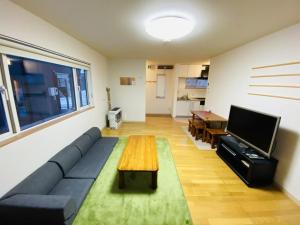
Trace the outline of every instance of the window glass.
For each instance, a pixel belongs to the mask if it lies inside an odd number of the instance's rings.
[[[5,112],[3,102],[2,95],[0,91],[0,135],[8,132],[9,130],[8,126]]]
[[[13,56],[7,56],[12,87],[19,121],[21,130],[23,130],[54,118],[61,115],[75,111],[76,107],[75,102],[74,84],[71,67],[35,60]]]
[[[88,92],[87,83],[87,70],[80,69],[76,69],[77,81],[79,87],[79,91],[80,105],[81,107],[85,106],[89,104]]]

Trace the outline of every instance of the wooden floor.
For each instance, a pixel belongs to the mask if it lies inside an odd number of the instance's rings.
[[[104,129],[103,134],[107,136],[126,136],[136,134],[150,134],[165,137],[169,140],[176,166],[190,210],[194,225],[249,225],[253,224],[260,225],[300,225],[300,207],[296,204],[280,191],[273,187],[261,189],[248,188],[226,165],[216,154],[215,151],[204,151],[198,150],[182,130],[185,123],[168,118],[158,117],[147,117],[146,123],[125,123],[117,130]]]

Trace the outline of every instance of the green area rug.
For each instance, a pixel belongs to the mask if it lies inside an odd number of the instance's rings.
[[[158,186],[156,190],[150,189],[151,179],[151,174],[142,172],[130,173],[125,173],[126,188],[121,190],[118,187],[118,179],[117,166],[123,150],[127,142],[127,138],[120,138],[104,167],[94,184],[91,190],[83,204],[73,224],[76,225],[179,225],[192,224],[186,200],[182,190],[167,140],[163,138],[157,138],[156,141],[159,161]]]

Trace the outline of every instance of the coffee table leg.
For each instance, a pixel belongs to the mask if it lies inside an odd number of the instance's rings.
[[[157,187],[157,171],[153,171],[155,172],[152,172],[152,189],[156,189]]]
[[[122,189],[125,187],[125,182],[124,171],[119,171],[119,188]]]

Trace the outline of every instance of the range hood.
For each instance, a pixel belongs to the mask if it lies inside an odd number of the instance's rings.
[[[203,65],[201,66],[206,68],[205,69],[201,71],[201,73],[199,77],[197,77],[197,79],[201,79],[206,80],[208,79],[209,69],[210,65]]]

